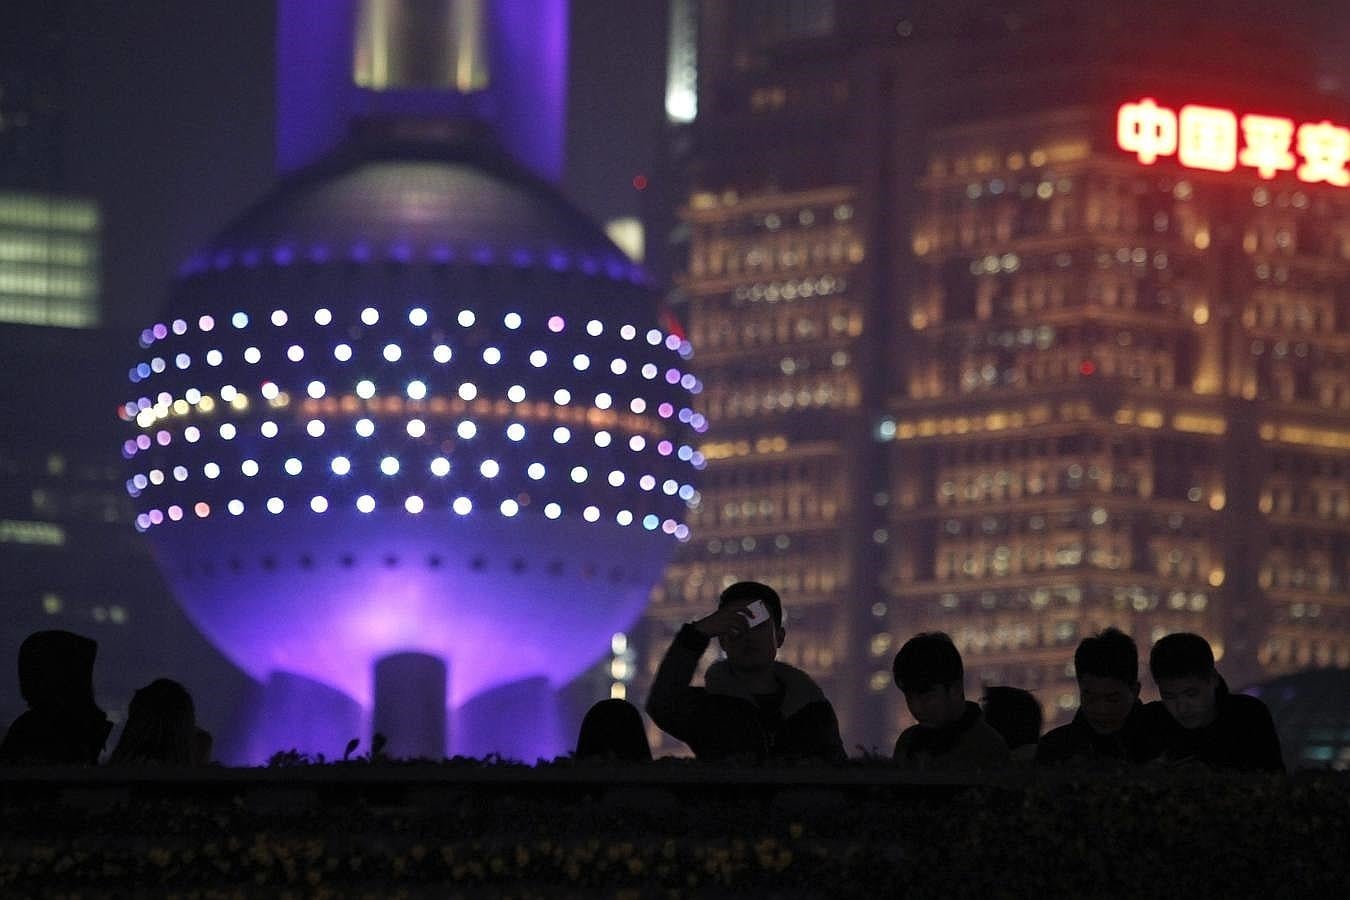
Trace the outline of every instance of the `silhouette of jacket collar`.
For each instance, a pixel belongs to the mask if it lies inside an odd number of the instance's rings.
[[[964,712],[960,718],[952,723],[937,728],[920,725],[914,729],[910,752],[935,756],[941,756],[951,751],[965,734],[984,717],[979,705],[971,701],[966,701]]]
[[[787,718],[811,703],[826,700],[824,694],[811,677],[801,670],[787,664],[775,661],[773,665],[775,681],[785,689],[781,710],[783,717]],[[709,666],[705,678],[705,687],[709,693],[737,697],[754,703],[754,697],[726,660],[720,660]]]

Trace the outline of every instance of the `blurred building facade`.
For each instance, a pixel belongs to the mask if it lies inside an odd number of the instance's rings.
[[[967,661],[968,694],[989,683],[1032,688],[1055,723],[1077,705],[1071,654],[1081,637],[1113,624],[1133,634],[1143,650],[1163,632],[1194,629],[1210,638],[1230,679],[1242,684],[1309,667],[1350,667],[1350,300],[1350,195],[1341,181],[1348,153],[1319,168],[1313,135],[1339,142],[1350,116],[1303,48],[1314,38],[1315,17],[1271,27],[1269,9],[1239,2],[1218,23],[1158,4],[757,2],[712,3],[672,2],[671,163],[663,178],[683,201],[668,243],[649,241],[676,281],[671,307],[688,323],[711,427],[692,540],[682,549],[647,614],[639,670],[645,685],[678,625],[708,612],[725,584],[750,577],[776,585],[789,609],[783,659],[811,671],[837,704],[847,744],[887,748],[907,716],[889,670],[894,651],[914,631],[942,629],[952,635]],[[1326,128],[1273,153],[1244,132],[1243,160],[1214,159],[1212,145],[1141,154],[1138,139],[1118,134],[1120,108],[1151,98],[1170,112],[1190,104],[1237,118],[1249,113]]]

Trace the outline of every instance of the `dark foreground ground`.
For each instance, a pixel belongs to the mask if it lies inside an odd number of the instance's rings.
[[[536,768],[453,760],[441,765],[364,763],[243,770],[217,769],[171,772],[0,770],[0,897],[615,897],[1186,897],[1345,898],[1350,880],[1350,773],[1223,777],[1176,770],[1110,775],[1018,772],[961,780],[902,775],[883,763],[853,763],[841,768],[722,768],[669,759],[642,767],[557,763]]]

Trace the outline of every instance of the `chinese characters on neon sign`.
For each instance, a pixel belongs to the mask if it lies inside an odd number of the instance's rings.
[[[1175,156],[1183,167],[1231,173],[1240,165],[1254,170],[1263,178],[1272,180],[1279,172],[1292,171],[1301,182],[1329,184],[1342,187],[1350,185],[1350,129],[1327,121],[1297,124],[1289,118],[1252,114],[1239,115],[1230,109],[1190,104],[1177,111],[1157,104],[1153,97],[1123,104],[1117,114],[1117,146],[1135,155],[1140,163],[1152,166],[1159,158]]]

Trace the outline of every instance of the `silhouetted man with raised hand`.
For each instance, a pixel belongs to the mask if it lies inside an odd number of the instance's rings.
[[[917,723],[900,734],[894,749],[893,759],[907,768],[955,771],[975,770],[999,767],[1008,763],[1010,756],[1006,741],[985,721],[979,705],[965,699],[963,665],[959,652],[947,634],[940,632],[916,634],[902,646],[893,663],[895,681]]]
[[[645,709],[660,728],[688,744],[699,759],[752,758],[812,758],[833,761],[845,758],[834,709],[807,673],[775,660],[785,637],[781,599],[772,588],[757,582],[736,582],[721,593],[718,611],[681,628],[660,665]],[[714,637],[726,655],[708,668],[703,689],[690,684],[700,659]]]
[[[1225,681],[1217,672],[1212,649],[1202,636],[1190,633],[1177,633],[1165,636],[1155,643],[1150,654],[1150,670],[1162,699],[1147,706],[1155,719],[1163,750],[1163,761],[1171,763],[1197,762],[1214,769],[1284,771],[1280,742],[1268,709],[1258,698],[1230,693]]]
[[[1157,736],[1148,724],[1149,717],[1139,699],[1138,650],[1133,638],[1114,628],[1107,628],[1098,634],[1082,639],[1075,653],[1074,662],[1080,701],[1078,710],[1071,722],[1047,733],[1040,741],[1034,761],[1042,765],[1115,765],[1146,762],[1160,753]]]

